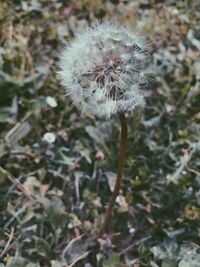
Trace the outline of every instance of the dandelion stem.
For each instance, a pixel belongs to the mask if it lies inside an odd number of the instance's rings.
[[[110,199],[110,201],[105,215],[103,224],[100,230],[100,235],[104,234],[107,230],[108,226],[109,225],[112,213],[116,198],[118,196],[120,188],[121,188],[122,179],[124,174],[124,170],[125,154],[127,139],[127,127],[126,118],[124,112],[120,112],[119,115],[121,126],[121,134],[119,151],[118,160],[118,171],[117,178],[114,190]]]

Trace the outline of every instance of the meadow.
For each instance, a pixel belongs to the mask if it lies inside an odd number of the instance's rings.
[[[200,78],[200,0],[165,0],[108,1],[100,0],[0,0],[0,267],[126,267],[200,267]],[[128,136],[125,165],[125,173],[120,193],[115,204],[108,233],[98,237],[99,231],[116,177],[118,161],[117,161],[120,127],[118,118],[114,116],[107,120],[84,115],[74,106],[61,85],[57,74],[58,68],[59,56],[66,42],[73,40],[77,31],[84,31],[85,27],[97,21],[116,21],[119,25],[128,24],[148,37],[152,45],[152,68],[155,74],[156,86],[144,109],[137,109],[132,116],[128,117]]]

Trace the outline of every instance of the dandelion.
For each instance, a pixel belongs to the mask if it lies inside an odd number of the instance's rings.
[[[115,23],[108,23],[97,24],[92,27],[85,28],[83,32],[77,34],[75,39],[65,46],[60,58],[59,71],[59,76],[63,85],[75,106],[83,113],[88,113],[97,117],[109,119],[113,114],[119,114],[121,125],[121,135],[119,153],[118,172],[116,182],[105,216],[104,221],[100,230],[100,234],[105,233],[109,224],[113,208],[120,189],[124,170],[125,150],[127,139],[127,127],[125,114],[132,114],[137,107],[144,107],[145,103],[145,98],[151,94],[150,85],[151,81],[150,71],[151,61],[150,48],[146,38],[133,31],[127,26],[117,26]]]
[[[51,132],[48,132],[43,135],[43,140],[44,140],[48,143],[50,144],[55,142],[56,138],[55,134]]]
[[[116,27],[117,25],[109,23],[98,24],[90,28],[86,28],[83,33],[79,33],[73,41],[65,47],[61,55],[59,74],[63,85],[65,87],[75,106],[83,112],[91,114],[100,117],[110,118],[113,113],[124,112],[132,113],[136,107],[143,107],[145,103],[145,97],[151,93],[147,90],[150,81],[149,68],[151,64],[151,57],[149,51],[149,45],[146,38],[133,31],[127,26]]]

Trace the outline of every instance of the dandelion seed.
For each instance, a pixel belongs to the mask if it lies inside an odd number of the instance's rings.
[[[83,33],[79,33],[73,41],[65,47],[60,58],[60,69],[59,74],[62,84],[66,89],[68,94],[77,108],[83,112],[92,114],[98,117],[110,118],[111,115],[120,112],[125,112],[132,113],[138,107],[143,107],[145,103],[145,97],[149,96],[148,87],[148,77],[146,77],[146,71],[151,64],[151,56],[149,50],[149,45],[145,38],[132,30],[127,26],[118,26],[113,23],[101,23],[90,28],[86,28]]]
[[[51,132],[48,132],[43,135],[43,140],[44,140],[50,144],[55,142],[56,138],[55,134]]]

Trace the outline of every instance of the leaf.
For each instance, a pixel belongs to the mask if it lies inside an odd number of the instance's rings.
[[[102,146],[105,146],[105,140],[109,138],[111,129],[112,128],[109,123],[110,122],[106,122],[102,123],[102,122],[100,123],[96,123],[96,125],[95,127],[90,125],[86,126],[85,129],[89,136],[98,144]]]
[[[0,139],[0,159],[5,153],[6,155],[6,146]]]
[[[151,267],[159,267],[155,262],[151,261],[150,264],[151,262]]]
[[[6,175],[6,174],[2,168],[0,166],[0,182],[3,180]]]
[[[194,264],[183,260],[182,259],[179,263],[178,267],[198,267],[199,265],[198,264]]]
[[[59,267],[64,266],[64,263],[61,262],[56,260],[52,260],[51,263],[51,267]]]
[[[61,164],[68,165],[73,165],[77,164],[81,157],[80,156],[78,157],[69,157],[64,154],[64,149],[61,148],[59,151],[60,157],[61,155],[62,160],[58,160],[57,162]]]
[[[50,246],[48,242],[42,238],[36,238],[36,245],[37,253],[42,256],[45,257],[47,257],[48,258],[50,254],[51,248],[50,250]]]
[[[51,205],[46,207],[48,208],[46,210],[48,214],[50,222],[56,227],[61,226],[62,226],[66,225],[67,219],[67,215],[65,211],[65,208],[63,202],[59,199],[55,199],[49,204]]]
[[[79,141],[77,141],[75,147],[74,146],[74,151],[77,151],[81,156],[81,157],[85,158],[88,163],[91,164],[92,162],[90,155],[91,151],[83,146],[83,144]]]
[[[5,122],[12,123],[13,123],[13,119],[10,115],[10,107],[1,107],[0,110],[0,122],[5,123]]]
[[[90,250],[89,250],[90,248],[95,246],[96,245],[96,241],[94,239],[90,238],[89,238],[85,235],[81,235],[71,240],[64,250],[63,255],[68,265],[72,266],[77,262],[84,258],[89,254]]]
[[[166,252],[159,246],[154,246],[150,249],[156,259],[160,260],[166,258]]]
[[[35,263],[29,263],[25,266],[28,267],[40,267],[40,265]]]
[[[194,64],[194,68],[193,66],[194,70],[194,73],[196,77],[197,81],[198,80],[200,79],[200,61],[196,61]]]
[[[14,96],[12,100],[12,105],[11,105],[9,114],[14,117],[15,116],[17,115],[18,111],[18,101],[17,96]]]
[[[161,119],[162,113],[157,116],[153,117],[152,118],[148,120],[144,120],[143,118],[142,123],[146,128],[151,127],[155,127],[159,125]]]
[[[165,238],[163,244],[166,252],[169,257],[174,257],[172,256],[177,255],[177,251],[178,247],[177,243],[172,239],[168,238]]]
[[[99,143],[100,141],[101,143],[101,135],[96,127],[89,125],[85,127],[85,129],[89,136],[95,141]]]
[[[200,41],[195,38],[194,33],[191,28],[188,32],[187,37],[190,42],[198,49],[200,50]]]
[[[105,174],[108,180],[109,187],[112,193],[114,190],[114,189],[116,182],[117,177],[116,173],[112,172],[105,172]]]
[[[14,257],[10,257],[7,262],[6,267],[26,267],[26,263],[27,263],[26,259],[20,256],[16,256]]]
[[[169,229],[164,229],[163,227],[163,231],[167,234],[168,237],[172,239],[176,237],[176,236],[181,234],[185,232],[185,230],[186,229],[182,228],[172,231],[167,230]]]
[[[178,255],[180,259],[184,260],[188,262],[192,262],[192,263],[196,264],[200,262],[200,254],[196,252],[198,251],[196,250],[199,250],[199,246],[195,245],[197,244],[190,243],[186,243],[188,244],[184,244],[180,247]]]
[[[6,134],[5,138],[8,144],[10,145],[14,145],[18,143],[18,141],[25,137],[30,131],[31,129],[31,125],[27,122],[23,122],[25,123],[20,123],[15,126]]]
[[[115,254],[117,253],[112,253],[110,257],[106,260],[103,262],[103,267],[111,267],[115,266],[115,267],[119,266],[120,262],[120,258],[119,255]]]
[[[27,12],[36,11],[41,11],[41,7],[42,7],[40,2],[36,0],[33,0],[28,3],[27,1],[22,1],[21,6],[22,4],[22,9]]]
[[[174,259],[167,258],[165,259],[164,259],[162,263],[162,267],[177,267],[177,261]]]

